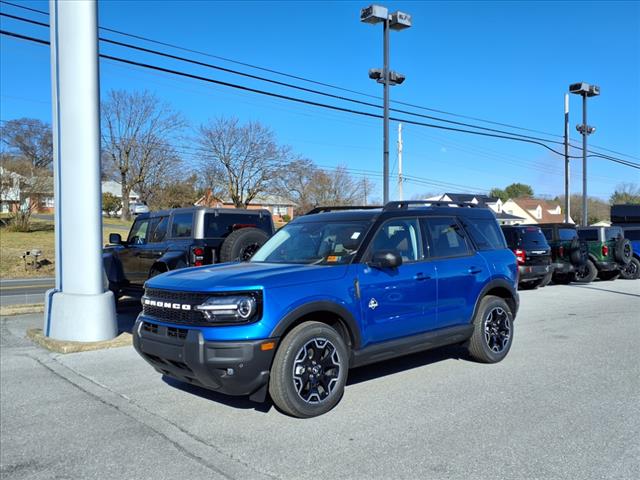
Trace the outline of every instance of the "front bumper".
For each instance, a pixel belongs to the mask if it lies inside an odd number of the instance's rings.
[[[276,339],[231,342],[227,341],[205,341],[199,328],[170,327],[155,323],[153,319],[140,315],[136,321],[133,331],[133,345],[140,355],[159,372],[183,382],[199,386],[229,395],[250,395],[268,383],[270,369],[276,348],[264,351],[260,346],[266,342],[276,342]]]
[[[518,267],[519,271],[519,282],[535,281],[544,278],[548,273],[553,272],[553,265],[521,265]]]

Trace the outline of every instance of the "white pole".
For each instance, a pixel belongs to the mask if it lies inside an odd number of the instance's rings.
[[[45,302],[45,335],[61,340],[96,341],[113,338],[118,334],[113,294],[105,291],[102,260],[102,232],[100,168],[99,71],[98,62],[97,7],[96,0],[72,1],[50,0],[51,46],[55,200],[56,288],[47,292]]]
[[[403,192],[402,159],[403,146],[402,137],[402,125],[400,122],[398,125],[398,184],[399,200],[403,200]]]

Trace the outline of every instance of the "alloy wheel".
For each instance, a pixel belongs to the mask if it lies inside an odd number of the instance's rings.
[[[294,387],[299,397],[307,403],[314,404],[320,403],[327,399],[337,384],[342,363],[336,347],[327,338],[312,338],[296,354],[293,366],[293,379]]]
[[[511,336],[511,321],[509,316],[503,308],[499,307],[495,307],[487,313],[484,323],[485,340],[490,350],[495,353],[500,353],[508,347]]]

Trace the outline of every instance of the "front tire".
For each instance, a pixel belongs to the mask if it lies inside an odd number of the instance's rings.
[[[514,329],[513,324],[513,315],[509,306],[503,298],[489,295],[482,299],[473,321],[474,330],[468,344],[468,351],[471,357],[477,361],[484,363],[496,363],[502,360],[508,353],[512,345]]]
[[[310,321],[300,324],[291,330],[283,339],[276,353],[270,375],[269,392],[274,403],[280,410],[292,416],[300,418],[308,418],[324,414],[333,408],[340,400],[344,392],[349,365],[349,356],[347,347],[343,338],[335,329],[323,323]]]

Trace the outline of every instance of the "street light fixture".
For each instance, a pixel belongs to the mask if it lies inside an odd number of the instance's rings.
[[[588,222],[587,201],[587,137],[596,131],[596,128],[587,124],[587,98],[600,95],[600,87],[596,85],[592,85],[584,82],[579,83],[572,84],[568,87],[570,93],[582,96],[583,110],[583,123],[576,126],[577,131],[583,136],[583,181],[582,204],[582,226],[587,226]]]
[[[389,199],[389,86],[398,85],[403,83],[405,79],[404,75],[389,70],[389,30],[403,30],[411,27],[412,23],[411,16],[403,12],[397,11],[389,15],[388,8],[377,5],[371,5],[360,10],[360,20],[364,23],[374,24],[383,23],[383,69],[371,69],[368,76],[384,86],[383,102],[384,106],[383,135],[383,200],[385,204]]]

